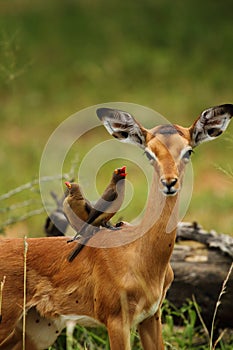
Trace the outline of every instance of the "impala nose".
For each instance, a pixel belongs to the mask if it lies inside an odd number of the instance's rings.
[[[177,191],[178,190],[173,187],[176,185],[176,184],[178,180],[177,178],[166,178],[162,177],[161,180],[162,185],[166,188],[163,190],[164,194],[168,195],[172,195],[176,194]]]

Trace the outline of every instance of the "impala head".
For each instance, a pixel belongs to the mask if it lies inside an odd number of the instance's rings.
[[[227,127],[233,114],[233,104],[226,104],[210,108],[202,112],[198,118],[189,128],[185,128],[178,125],[161,125],[149,130],[145,128],[139,123],[128,113],[123,111],[107,108],[101,108],[97,109],[97,115],[110,134],[121,141],[135,144],[144,150],[145,154],[156,171],[159,181],[159,188],[165,196],[175,196],[181,187],[185,166],[189,161],[194,148],[203,142],[212,140],[219,136]]]

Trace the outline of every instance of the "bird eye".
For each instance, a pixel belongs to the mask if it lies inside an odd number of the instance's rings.
[[[184,154],[183,157],[182,157],[185,162],[188,162],[190,159],[192,153],[194,153],[192,149],[187,150]]]

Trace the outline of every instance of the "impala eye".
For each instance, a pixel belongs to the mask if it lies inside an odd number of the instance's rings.
[[[182,158],[185,162],[188,162],[189,161],[192,154],[193,153],[194,153],[192,149],[188,149],[190,150],[187,150],[184,154]]]
[[[146,152],[145,153],[145,154],[149,161],[153,160],[154,159],[150,153]]]
[[[152,162],[156,160],[156,157],[153,152],[148,149],[147,150],[146,148],[144,153],[149,161]]]

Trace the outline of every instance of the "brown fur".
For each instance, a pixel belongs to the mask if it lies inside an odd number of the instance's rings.
[[[114,236],[111,231],[103,229],[90,239],[89,243],[71,263],[66,260],[70,252],[75,246],[75,242],[68,245],[65,237],[36,238],[28,239],[27,268],[27,282],[26,309],[28,317],[28,325],[26,329],[26,350],[39,350],[51,345],[64,327],[67,320],[80,316],[86,317],[75,321],[89,326],[95,320],[107,327],[112,350],[130,350],[130,327],[137,325],[144,350],[164,350],[161,330],[160,307],[167,290],[173,279],[173,274],[169,261],[174,246],[178,216],[179,190],[182,184],[184,168],[181,152],[191,145],[195,148],[195,140],[192,136],[196,131],[199,143],[210,137],[201,128],[203,121],[197,121],[188,130],[176,125],[175,129],[181,132],[158,133],[155,129],[148,131],[127,114],[129,126],[128,131],[124,114],[108,112],[108,108],[99,112],[99,119],[104,119],[106,112],[113,128],[116,114],[118,130],[121,140],[131,132],[133,142],[145,147],[155,154],[157,159],[154,163],[154,178],[145,214],[139,226],[124,225]],[[22,348],[23,281],[23,264],[24,244],[23,239],[1,239],[0,244],[0,280],[7,276],[3,292],[2,321],[0,325],[0,350],[18,350]],[[175,177],[177,181],[173,186],[176,191],[174,196],[165,196],[162,192],[165,186],[161,181],[162,176],[168,186]],[[217,119],[215,127],[221,129],[221,124],[226,129],[226,122],[220,123],[221,114]],[[124,133],[119,132],[121,121],[122,117]],[[230,118],[227,108],[226,116]],[[214,115],[216,120],[216,113],[209,112]],[[197,123],[198,130],[194,129]]]

